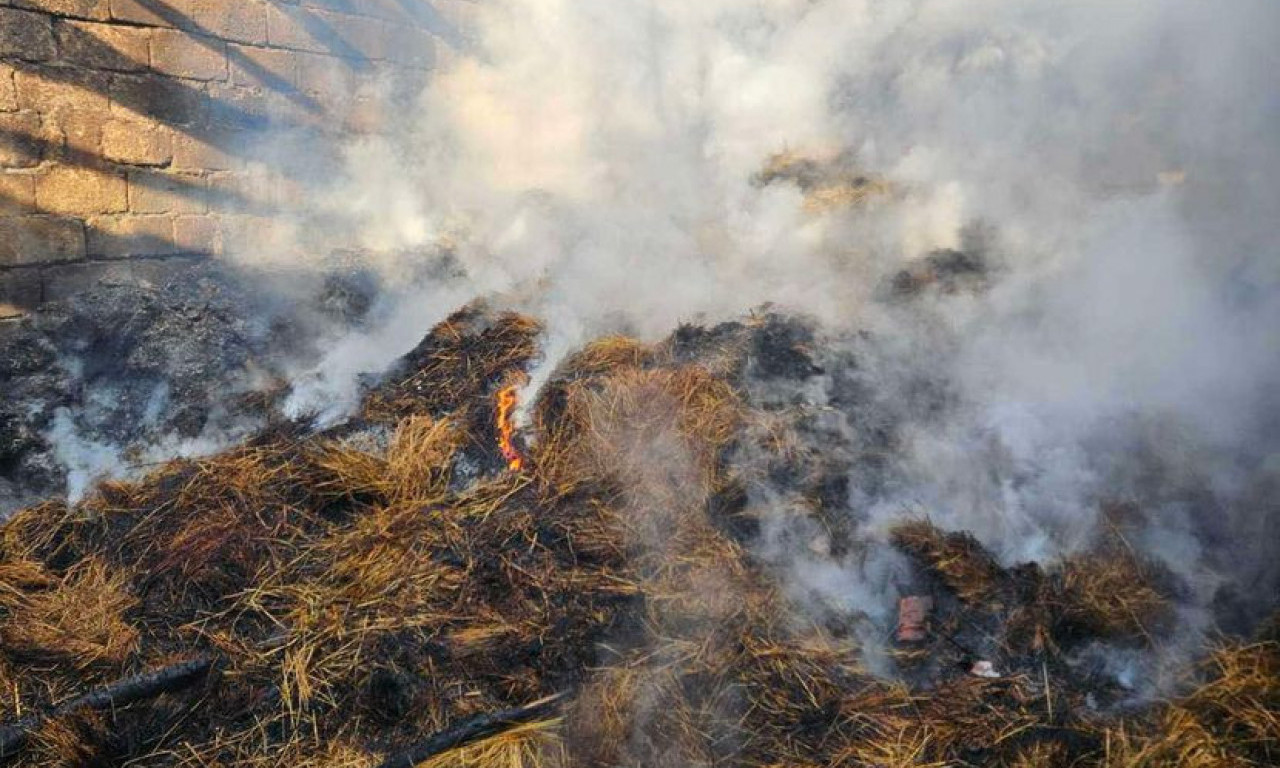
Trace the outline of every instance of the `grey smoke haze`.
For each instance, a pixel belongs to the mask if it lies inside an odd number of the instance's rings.
[[[1088,544],[1100,500],[1117,496],[1145,504],[1153,522],[1139,544],[1195,581],[1203,604],[1221,579],[1234,579],[1259,602],[1274,598],[1280,468],[1280,251],[1275,234],[1280,195],[1280,5],[1272,0],[1020,0],[613,0],[491,0],[474,6],[468,50],[452,56],[394,129],[346,146],[342,176],[309,189],[302,209],[239,261],[294,272],[337,242],[353,245],[384,279],[385,293],[370,325],[332,340],[325,361],[299,374],[290,407],[338,419],[355,400],[357,374],[377,371],[413,346],[426,327],[479,294],[548,321],[547,357],[534,389],[562,354],[590,336],[618,330],[656,339],[682,320],[725,320],[766,302],[817,317],[833,338],[865,327],[879,342],[863,359],[863,373],[881,394],[876,406],[902,421],[904,441],[891,484],[870,494],[855,487],[849,510],[869,537],[905,513],[926,512],[945,527],[971,530],[1005,561],[1051,560]],[[924,297],[907,307],[875,300],[887,277],[936,248],[968,247],[976,230],[994,276],[986,292]],[[769,158],[783,151],[847,161],[892,189],[857,206],[813,210],[795,185],[754,181]],[[890,614],[893,562],[833,563],[803,552],[782,554],[797,582],[879,622]],[[939,415],[895,394],[919,376],[946,382],[950,406]]]
[[[681,320],[727,318],[765,302],[816,316],[832,334],[867,327],[881,340],[864,373],[885,394],[880,405],[905,425],[895,484],[849,503],[869,536],[906,512],[927,512],[945,527],[971,530],[1006,561],[1050,560],[1088,545],[1101,500],[1138,500],[1152,518],[1142,546],[1192,580],[1203,603],[1225,577],[1265,604],[1275,587],[1280,455],[1280,250],[1274,232],[1280,207],[1280,5],[1266,0],[1028,2],[915,0],[629,1],[598,3],[498,0],[475,8],[474,53],[451,61],[397,131],[349,147],[346,177],[313,202],[362,245],[391,285],[383,325],[337,342],[329,359],[299,385],[293,406],[337,412],[353,396],[352,375],[384,364],[412,345],[421,328],[472,295],[488,295],[549,320],[548,358],[533,387],[564,351],[590,335],[620,330],[656,338]],[[872,300],[887,276],[933,249],[967,246],[974,230],[995,276],[989,291],[927,298],[906,308]],[[893,187],[859,206],[814,211],[794,185],[752,181],[769,157],[784,151],[845,160]],[[797,579],[875,617],[885,617],[890,564],[842,568],[800,553],[793,558]],[[891,393],[920,375],[946,382],[952,404],[942,416],[918,413]]]

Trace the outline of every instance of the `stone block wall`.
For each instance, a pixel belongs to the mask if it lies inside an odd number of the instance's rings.
[[[270,216],[332,150],[354,134],[378,130],[388,98],[408,97],[422,89],[438,57],[462,40],[445,3],[466,7],[463,0],[0,0],[0,317],[16,314],[95,278],[138,271],[120,261],[205,258],[218,255],[236,232]],[[283,162],[265,137],[283,135],[308,147]]]

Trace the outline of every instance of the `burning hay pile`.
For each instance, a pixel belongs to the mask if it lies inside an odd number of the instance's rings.
[[[357,417],[324,432],[282,422],[236,449],[209,458],[170,462],[139,482],[107,482],[77,507],[53,501],[17,514],[2,530],[0,556],[0,751],[14,765],[565,766],[1269,765],[1280,759],[1280,637],[1225,642],[1186,678],[1181,699],[1138,706],[1120,696],[1107,676],[1079,661],[1082,650],[1100,642],[1157,653],[1174,614],[1178,583],[1125,546],[1125,508],[1108,511],[1111,532],[1088,553],[1053,567],[1002,567],[966,533],[941,531],[925,520],[903,520],[891,540],[916,566],[914,631],[882,631],[900,675],[890,680],[864,670],[860,635],[845,622],[809,619],[794,609],[771,564],[752,553],[761,524],[751,498],[781,475],[791,479],[798,514],[824,520],[824,468],[796,435],[799,424],[786,409],[760,408],[743,382],[748,364],[805,371],[804,337],[772,315],[708,329],[685,327],[657,346],[619,337],[598,339],[562,363],[532,405],[529,429],[513,429],[514,394],[537,353],[537,322],[475,306],[443,322],[367,395]],[[845,556],[878,544],[833,534],[827,554]]]

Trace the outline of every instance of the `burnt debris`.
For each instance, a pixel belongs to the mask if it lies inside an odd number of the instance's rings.
[[[1266,765],[1280,757],[1280,646],[1272,629],[1251,640],[1223,640],[1165,702],[1137,698],[1116,668],[1130,654],[1156,653],[1169,638],[1184,585],[1125,545],[1128,509],[1116,508],[1110,533],[1061,563],[1005,565],[967,534],[906,517],[885,542],[868,539],[850,521],[858,482],[889,471],[865,467],[898,440],[890,423],[841,417],[876,401],[873,384],[856,377],[857,355],[873,351],[866,338],[832,353],[808,323],[768,312],[708,329],[688,325],[657,345],[621,337],[600,338],[562,360],[532,404],[518,469],[504,459],[496,431],[497,394],[536,362],[539,322],[476,304],[443,321],[385,377],[368,382],[362,407],[347,424],[323,430],[275,422],[235,447],[205,458],[170,460],[136,481],[99,483],[81,502],[47,501],[15,514],[0,534],[0,719],[23,730],[14,765],[410,765],[651,766],[984,765]],[[818,564],[847,565],[877,547],[895,547],[903,559],[902,604],[880,623],[836,606],[814,607],[793,587],[778,542]],[[209,659],[209,675],[107,708],[65,707],[92,691],[191,659]],[[33,341],[14,364],[32,369],[51,352]],[[867,654],[887,652],[891,671],[869,672]],[[816,396],[817,387],[840,392],[838,407]]]

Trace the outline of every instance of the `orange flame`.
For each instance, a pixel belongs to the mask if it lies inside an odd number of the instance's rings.
[[[497,413],[498,443],[501,453],[507,461],[509,469],[513,471],[518,471],[523,467],[524,461],[513,442],[514,422],[514,413],[518,400],[518,385],[512,384],[501,389],[497,394]]]

